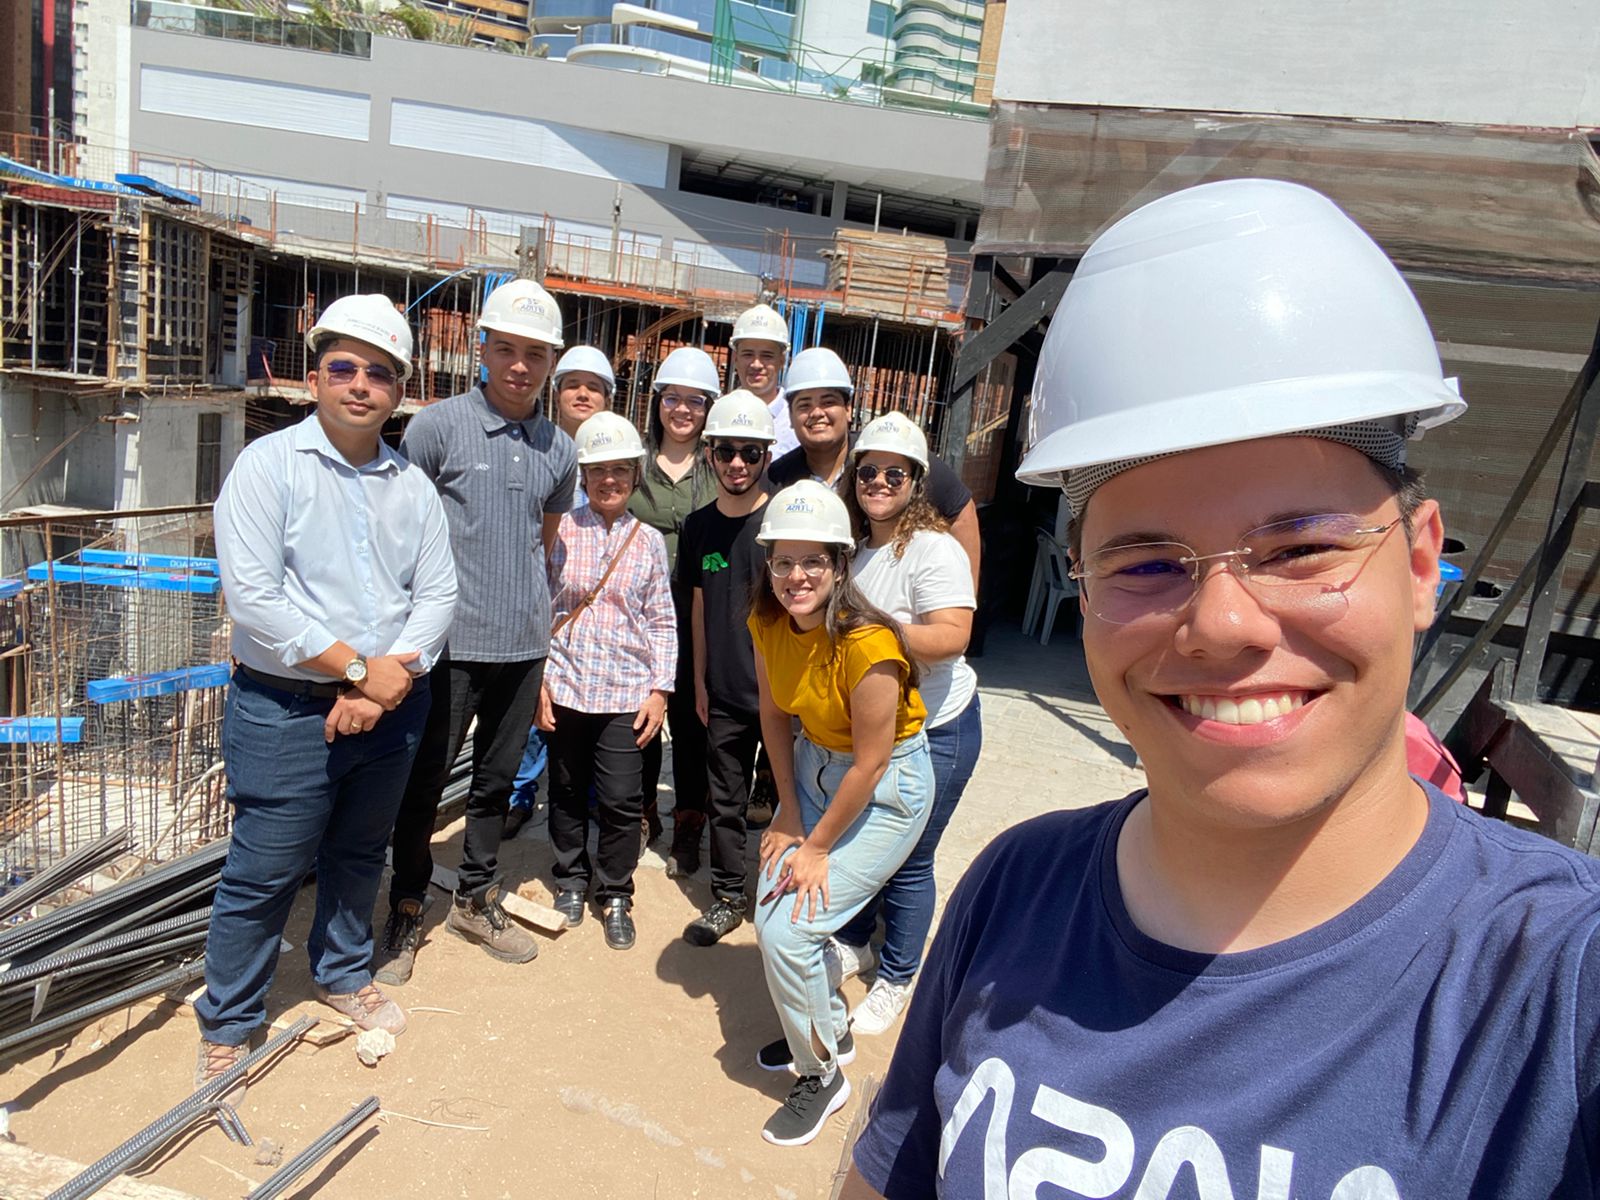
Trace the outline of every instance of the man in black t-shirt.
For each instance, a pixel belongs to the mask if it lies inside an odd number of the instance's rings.
[[[826,348],[809,348],[796,355],[786,375],[785,393],[799,447],[773,461],[767,472],[767,488],[770,494],[808,477],[835,488],[851,459],[853,384],[840,357]],[[978,521],[972,495],[956,473],[938,457],[931,457],[925,485],[929,501],[951,525],[950,531],[967,553],[977,588],[981,552]]]
[[[680,534],[678,561],[679,583],[692,594],[692,644],[697,713],[706,726],[712,905],[685,929],[684,938],[694,945],[711,946],[743,922],[747,911],[745,855],[746,811],[760,734],[759,708],[753,649],[746,623],[752,592],[765,579],[765,555],[755,540],[767,494],[760,485],[776,430],[766,405],[750,392],[739,390],[717,400],[708,415],[704,435],[718,485],[718,499],[688,515]]]

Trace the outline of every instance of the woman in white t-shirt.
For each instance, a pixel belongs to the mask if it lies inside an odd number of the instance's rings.
[[[927,827],[909,857],[876,898],[839,931],[832,946],[844,977],[878,966],[875,983],[850,1016],[854,1032],[877,1035],[891,1028],[906,1004],[932,922],[936,899],[933,865],[938,843],[975,767],[983,739],[976,676],[964,658],[976,606],[970,560],[924,492],[929,450],[923,432],[903,414],[889,413],[866,425],[853,450],[853,466],[840,485],[859,542],[851,573],[865,596],[899,623],[908,649],[921,668],[919,689],[927,710],[925,725],[934,774],[933,805]],[[881,955],[875,956],[869,944],[881,910],[886,927]]]

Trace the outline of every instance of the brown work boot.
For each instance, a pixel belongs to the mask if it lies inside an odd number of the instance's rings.
[[[703,813],[689,810],[676,811],[672,843],[666,870],[667,877],[676,878],[692,876],[699,870],[701,864],[700,853],[701,836],[707,820]]]
[[[413,973],[416,954],[422,940],[423,928],[423,904],[418,900],[406,899],[390,910],[373,962],[375,982],[392,986],[406,984]]]
[[[249,1054],[248,1045],[223,1045],[202,1038],[199,1043],[193,1084],[197,1090],[239,1063]],[[216,1098],[220,1101],[236,1108],[243,1102],[247,1092],[247,1079],[242,1075],[236,1083]]]
[[[315,993],[318,1000],[350,1019],[357,1028],[367,1030],[380,1028],[396,1036],[404,1032],[407,1026],[407,1019],[401,1007],[373,984],[368,984],[354,993],[334,994],[319,985],[315,985]]]
[[[456,893],[445,927],[465,940],[480,944],[491,957],[510,963],[525,963],[538,955],[538,944],[530,933],[511,922],[499,904],[499,888],[497,884],[487,889],[480,898]]]

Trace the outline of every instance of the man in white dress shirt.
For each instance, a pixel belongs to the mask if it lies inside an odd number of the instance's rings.
[[[266,1019],[265,1001],[291,905],[307,874],[316,869],[316,908],[306,946],[317,997],[361,1027],[403,1031],[405,1014],[373,985],[371,917],[387,843],[429,708],[427,673],[445,644],[458,590],[445,515],[432,482],[381,441],[381,428],[398,407],[411,370],[412,334],[391,301],[381,295],[347,296],[331,304],[306,338],[312,357],[306,386],[317,403],[314,415],[248,445],[229,474],[215,507],[215,535],[236,664],[224,714],[223,749],[234,819],[232,841],[214,902],[207,947],[205,995],[195,1005],[201,1031],[196,1086],[234,1066]]]

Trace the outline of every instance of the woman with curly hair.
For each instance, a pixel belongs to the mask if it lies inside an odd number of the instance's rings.
[[[850,551],[853,540],[843,501],[823,484],[807,479],[781,491],[768,503],[757,541],[766,547],[768,578],[756,593],[748,623],[754,643],[761,727],[771,758],[779,805],[761,840],[755,925],[766,978],[785,1035],[758,1052],[758,1066],[799,1076],[784,1105],[764,1126],[763,1138],[777,1145],[805,1145],[848,1099],[850,1088],[840,1068],[855,1057],[845,1004],[830,981],[823,948],[829,937],[877,894],[915,846],[927,820],[933,785],[917,671],[895,621],[867,602],[851,580]]]
[[[905,1008],[932,922],[936,900],[933,856],[973,771],[981,748],[982,730],[976,675],[963,656],[969,640],[976,604],[968,556],[924,494],[928,446],[921,430],[903,415],[890,412],[867,425],[853,449],[854,469],[840,485],[859,545],[853,564],[854,579],[867,599],[894,619],[922,678],[919,689],[928,712],[924,725],[933,768],[934,792],[929,820],[915,848],[880,893],[841,929],[834,944],[843,977],[877,966],[876,980],[852,1015],[853,1031],[871,1036],[889,1030]],[[875,956],[869,944],[881,909],[885,928],[881,955]]]

